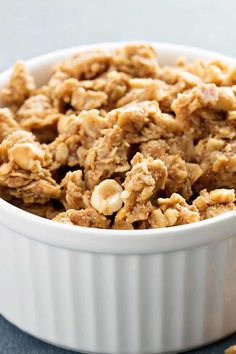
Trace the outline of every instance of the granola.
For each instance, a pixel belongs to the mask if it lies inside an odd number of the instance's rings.
[[[171,227],[208,219],[223,213],[236,210],[236,68],[232,68],[217,60],[206,62],[199,60],[188,62],[182,58],[178,59],[175,66],[161,66],[158,62],[158,52],[149,44],[142,43],[128,45],[108,51],[103,49],[80,52],[56,65],[49,80],[42,87],[36,87],[34,80],[22,62],[15,63],[8,85],[1,90],[0,127],[0,196],[12,204],[36,215],[64,223],[87,227],[121,229],[137,229]]]
[[[228,348],[223,352],[226,354],[235,354],[236,352],[236,345],[234,345]]]

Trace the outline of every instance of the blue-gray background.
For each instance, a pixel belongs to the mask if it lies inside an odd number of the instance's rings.
[[[26,59],[50,51],[80,44],[109,41],[132,40],[150,40],[177,43],[196,46],[218,51],[229,55],[236,56],[236,0],[230,0],[219,1],[211,0],[95,0],[0,0],[0,42],[1,46],[0,59],[0,71],[9,67],[18,59]],[[0,354],[67,354],[72,352],[61,350],[43,343],[23,333],[11,325],[0,316]],[[231,344],[236,343],[236,334],[222,342],[194,352],[195,354],[222,353],[225,348]]]

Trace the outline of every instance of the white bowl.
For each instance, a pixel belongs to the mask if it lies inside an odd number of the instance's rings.
[[[165,229],[128,231],[92,229],[61,224],[32,215],[0,199],[0,313],[10,321],[23,330],[41,339],[59,346],[81,351],[104,353],[160,353],[185,350],[214,341],[233,333],[236,329],[236,286],[235,282],[236,266],[236,214],[232,212],[202,222]],[[231,65],[236,65],[235,60],[218,54],[199,49],[155,42],[161,64],[174,64],[176,58],[182,55],[191,60],[198,58],[206,60],[218,58]],[[53,64],[76,52],[97,47],[112,48],[122,43],[83,46],[48,54],[29,61],[27,65],[30,71],[35,77],[38,84],[43,84],[48,78]],[[0,75],[0,86],[4,86],[9,76],[10,70]]]

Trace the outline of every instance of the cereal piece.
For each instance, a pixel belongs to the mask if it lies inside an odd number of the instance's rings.
[[[61,116],[52,106],[50,100],[47,96],[40,94],[27,98],[24,103],[17,112],[17,116],[20,126],[23,128],[30,130],[41,128],[47,128],[52,125],[56,125],[57,122]]]
[[[228,113],[228,117],[227,117],[229,121],[236,122],[236,110],[232,111],[229,111]]]
[[[58,122],[57,127],[58,133],[62,135],[66,135],[68,137],[74,134],[78,133],[81,128],[82,122],[79,116],[75,115],[76,114],[72,114],[70,115],[62,115]]]
[[[44,158],[45,152],[42,150],[36,145],[32,143],[19,143],[21,144],[16,144],[8,151],[9,161],[12,161],[18,165],[21,169],[30,171],[35,172],[39,171],[41,163]]]
[[[111,111],[108,115],[108,119],[113,122],[117,124],[125,133],[125,139],[130,143],[137,143],[144,142],[149,140],[170,137],[180,132],[179,126],[174,118],[170,115],[161,113],[158,103],[154,101],[143,101],[143,102],[131,104],[115,110]]]
[[[67,165],[71,167],[73,167],[79,164],[79,162],[77,154],[77,150],[81,144],[80,141],[80,137],[78,134],[74,134],[70,136],[60,135],[48,146],[48,150],[52,157],[52,159],[49,164],[48,167],[50,171],[56,170],[62,166],[66,166]]]
[[[68,172],[61,182],[61,186],[62,190],[61,195],[61,200],[63,204],[66,209],[82,209],[86,203],[84,203],[85,191],[85,184],[84,186],[82,171],[78,170],[73,172]]]
[[[217,189],[212,191],[208,193],[206,189],[200,191],[200,196],[195,199],[193,203],[198,209],[200,213],[202,220],[210,218],[224,213],[231,210],[236,210],[236,206],[235,203],[236,199],[234,190],[224,189]]]
[[[198,191],[205,188],[213,189],[225,187],[230,188],[236,188],[236,181],[235,177],[236,165],[236,144],[232,142],[228,143],[221,138],[207,138],[199,141],[195,148],[195,156],[203,171],[203,175],[199,179],[196,184],[195,189]]]
[[[54,105],[57,109],[63,113],[66,109],[65,110],[65,106],[70,104],[72,99],[73,92],[74,92],[80,87],[79,82],[77,79],[73,78],[67,78],[58,82],[56,87],[54,89],[54,93],[53,91],[54,97]]]
[[[235,201],[235,194],[233,190],[222,189],[220,190],[214,190],[210,192],[210,198],[212,202],[217,204],[226,203],[230,203]]]
[[[35,215],[49,219],[53,219],[60,211],[54,208],[52,204],[53,203],[39,204],[27,204],[29,205],[22,204],[19,199],[14,201],[14,205],[21,208],[22,209]]]
[[[2,140],[13,131],[19,129],[19,126],[17,122],[14,118],[12,113],[10,109],[6,108],[0,108],[0,144]]]
[[[100,116],[98,110],[90,110],[88,111],[82,111],[79,116],[76,115],[62,116],[58,123],[58,132],[60,133],[56,139],[49,145],[49,150],[52,155],[53,160],[49,170],[54,170],[67,164],[71,167],[79,164],[82,168],[84,166],[85,160],[89,150],[102,134],[103,129],[109,127],[109,123],[107,119]]]
[[[121,107],[128,104],[132,102],[138,102],[147,101],[158,100],[158,90],[159,86],[157,80],[147,79],[136,79],[138,78],[129,80],[129,85],[130,89],[117,103],[117,107]]]
[[[122,210],[121,208],[121,213],[119,212],[117,213],[116,222],[118,222],[122,221],[122,217],[120,221],[120,218],[124,212],[128,212],[127,213],[125,220],[128,223],[132,225],[135,222],[140,221],[144,221],[148,220],[148,218],[153,209],[153,206],[151,202],[149,201],[145,202],[147,203],[138,203],[133,206],[132,210],[127,210],[127,207],[126,207]]]
[[[111,71],[106,74],[105,84],[103,90],[106,93],[108,101],[108,104],[111,105],[115,104],[120,98],[124,96],[127,91],[129,83],[129,77],[127,74],[120,72],[115,71]],[[103,80],[102,78],[97,80]]]
[[[56,161],[63,165],[64,164],[67,162],[69,155],[69,150],[66,144],[67,143],[62,142],[58,144],[55,151],[55,157]]]
[[[194,74],[190,72],[184,70],[184,68],[172,67],[168,66],[164,66],[161,71],[160,76],[167,84],[172,85],[176,84],[176,83],[180,82],[184,83],[186,88],[190,88],[195,86],[201,83],[202,82],[201,78]]]
[[[51,199],[58,199],[60,196],[60,188],[52,178],[48,177],[47,180],[42,179],[31,182],[21,186],[17,185],[17,188],[7,189],[9,194],[17,198],[22,199],[25,204],[34,204],[32,203],[44,204]],[[15,176],[12,174],[11,178],[24,178],[24,176],[20,174]],[[2,182],[0,177],[0,184]]]
[[[184,198],[179,195],[180,194],[173,193],[170,198],[159,198],[158,200],[159,208],[152,211],[148,220],[152,228],[156,228],[187,224],[201,220],[196,206],[187,204]]]
[[[40,165],[45,168],[51,159],[51,156],[47,150],[46,146],[39,143],[35,141],[35,137],[32,133],[22,130],[15,130],[5,138],[0,145],[0,162],[16,162],[20,164],[23,169],[29,170],[34,169],[33,166]],[[41,162],[34,164],[33,160]],[[36,166],[33,172],[37,170]],[[27,161],[22,162],[23,159]]]
[[[169,151],[170,147],[164,139],[160,139],[156,140],[151,140],[147,142],[143,143],[140,144],[140,151],[144,157],[146,157],[150,156],[154,159],[162,159]]]
[[[68,78],[60,83],[56,88],[55,93],[55,103],[60,111],[64,112],[66,105],[71,105],[73,109],[77,111],[88,110],[92,109],[99,108],[106,104],[108,99],[107,94],[101,91],[94,91],[90,89],[86,89],[82,87],[79,81],[73,78]]]
[[[230,86],[235,85],[236,81],[236,69],[235,67],[231,69],[230,69],[224,77],[224,82],[223,82],[225,86]]]
[[[129,74],[135,77],[151,77],[155,78],[157,76],[159,67],[157,61],[156,53],[153,47],[148,44],[134,44],[128,45],[124,47],[115,49],[112,56],[112,63],[118,71],[121,71]]]
[[[21,143],[35,143],[35,138],[33,134],[32,133],[21,130],[17,130],[12,132],[7,136],[5,138],[1,143],[0,146],[0,162],[7,162],[9,161],[8,154],[9,150],[16,144]]]
[[[165,165],[162,161],[158,159],[154,160],[150,157],[145,160],[142,155],[143,154],[137,153],[132,160],[131,163],[133,167],[126,175],[126,178],[124,182],[125,191],[132,192],[136,192],[136,201],[145,201],[151,197],[156,192],[164,189],[167,177],[167,170]]]
[[[236,108],[236,101],[235,96],[231,88],[227,87],[222,87],[218,88],[218,99],[216,103],[214,104],[212,108],[215,109],[219,110],[223,110],[227,111],[232,110]]]
[[[79,117],[82,121],[82,126],[86,135],[91,138],[95,140],[99,138],[101,135],[102,130],[106,128],[109,128],[110,126],[108,119],[105,117],[104,119],[101,115],[100,117],[99,111],[94,109],[94,110],[85,111],[81,112]]]
[[[103,92],[88,90],[87,91],[83,88],[79,88],[73,92],[71,102],[72,107],[73,107],[77,110],[88,110],[102,107],[104,105],[107,103],[107,95]]]
[[[103,91],[107,93],[109,93],[108,92],[112,94],[111,90],[106,91],[108,87],[112,88],[114,89],[119,88],[120,84],[125,84],[125,86],[129,86],[129,80],[131,76],[125,73],[120,72],[116,71],[113,67],[106,72],[101,75],[97,78],[93,80],[81,80],[79,81],[80,85],[86,89],[91,89],[95,91]],[[111,84],[113,85],[110,87],[110,83]]]
[[[183,69],[194,74],[201,78],[204,82],[209,83],[213,83],[217,85],[218,86],[227,85],[226,82],[226,77],[228,76],[229,68],[223,63],[218,60],[214,60],[208,63],[201,60],[197,60],[191,63],[186,63],[183,67]]]
[[[141,220],[146,220],[153,209],[153,207],[150,201],[160,190],[164,189],[167,176],[167,170],[164,163],[159,159],[153,160],[150,156],[146,159],[139,153],[137,153],[131,162],[133,168],[126,174],[126,178],[124,182],[124,192],[121,194],[124,204],[123,208],[117,213],[115,221],[118,222],[124,220],[131,224],[134,222]]]
[[[17,62],[13,67],[10,79],[8,85],[9,86],[5,88],[1,91],[1,95],[3,99],[5,104],[14,109],[20,106],[24,101],[31,93],[35,88],[34,80],[32,76],[30,76],[22,62]]]
[[[69,75],[62,71],[58,70],[59,71],[55,71],[48,81],[48,85],[51,99],[53,99],[58,88],[65,80],[69,79]]]
[[[214,64],[210,64],[206,69],[206,73],[205,80],[206,83],[214,83],[217,85],[222,85],[222,84],[224,81],[224,75],[220,67]]]
[[[40,144],[34,141],[34,137],[31,133],[19,130],[12,133],[0,143],[0,154],[1,158],[0,171],[0,186],[6,189],[7,194],[11,195],[23,200],[27,204],[37,203],[42,204],[53,198],[59,198],[60,194],[60,188],[52,178],[50,172],[45,168],[50,157]]]
[[[84,79],[91,79],[96,77],[107,70],[109,66],[110,62],[110,54],[103,50],[92,50],[90,51],[80,52],[72,57],[67,59],[60,63],[55,67],[55,70],[58,71],[64,72],[70,76],[79,79],[79,80]]]
[[[65,73],[60,71],[56,71],[52,76],[49,81],[47,86],[46,87],[46,91],[44,88],[43,92],[39,91],[39,88],[36,92],[36,94],[42,94],[42,93],[47,96],[48,96],[52,103],[52,106],[59,112],[64,112],[64,103],[62,99],[62,95],[59,95],[58,93],[63,83],[64,82],[69,79],[69,75]]]
[[[103,215],[99,213],[94,209],[90,207],[89,208],[78,210],[70,209],[57,215],[53,220],[56,221],[64,223],[69,224],[86,227],[92,227],[104,229],[109,227],[109,225],[110,221]]]
[[[132,226],[133,225],[124,220],[120,220],[120,221],[115,220],[112,226],[113,229],[124,230],[132,230],[135,228]]]
[[[158,158],[162,159],[166,155],[178,155],[186,161],[191,161],[194,159],[195,153],[192,139],[188,136],[184,135],[179,136],[165,139],[151,140],[145,143],[140,143],[140,151],[145,157],[150,156],[154,158],[154,159]]]
[[[168,222],[167,218],[164,214],[160,209],[153,209],[151,213],[148,220],[149,220],[150,226],[153,228],[161,228],[166,227],[168,226]]]
[[[148,79],[133,78],[129,80],[129,89],[127,93],[117,102],[117,107],[121,107],[130,103],[140,102],[145,101],[157,101],[163,112],[171,112],[171,105],[174,99],[177,97],[178,93],[184,92],[188,87],[184,81],[179,81],[173,85],[169,85],[165,82],[160,80]]]
[[[92,139],[92,142],[101,136],[102,130],[110,127],[109,121],[105,116],[105,118],[100,115],[98,110],[92,109],[94,110],[82,111],[79,116],[77,115],[62,116],[58,123],[58,130],[59,134],[64,136],[68,138],[74,135],[80,135],[81,140],[86,147],[90,146],[90,142]]]
[[[236,104],[235,97],[231,89],[227,87],[222,87],[218,88],[213,84],[203,84],[195,87],[191,90],[185,93],[179,95],[173,103],[172,106],[173,111],[176,113],[176,117],[179,123],[185,126],[188,121],[189,116],[195,111],[201,108],[207,107],[207,108],[219,110],[233,110]]]
[[[103,181],[98,185],[96,186],[95,187],[91,197],[91,203],[94,208],[101,213],[105,215],[111,215],[122,207],[123,201],[122,203],[121,193],[123,190],[121,186],[115,180],[111,179],[107,179]]]
[[[128,142],[124,139],[124,135],[122,129],[116,125],[114,128],[104,130],[104,135],[97,140],[95,142],[92,148],[90,148],[87,154],[84,165],[85,169],[85,179],[87,187],[91,189],[96,185],[102,180],[110,177],[114,173],[126,172],[129,168],[128,157],[129,146]]]
[[[168,173],[168,175],[165,186],[165,192],[169,197],[173,193],[177,193],[182,195],[187,200],[190,198],[193,192],[192,190],[192,186],[199,178],[202,174],[202,170],[198,164],[190,163],[186,163],[182,158],[177,155],[166,155],[161,159],[165,162]]]

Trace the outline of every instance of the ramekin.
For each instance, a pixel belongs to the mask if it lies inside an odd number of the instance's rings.
[[[219,339],[233,333],[236,329],[236,212],[230,212],[212,219],[188,225],[162,229],[128,231],[92,229],[61,224],[35,216],[11,205],[0,199],[0,313],[11,322],[20,328],[36,337],[59,346],[83,352],[135,354],[162,353],[181,351],[200,346]],[[27,66],[36,79],[38,85],[43,84],[49,76],[53,64],[76,52],[98,47],[113,48],[122,43],[109,43],[76,47],[41,56],[27,62]],[[159,43],[152,43],[157,48],[160,63],[173,64],[180,55],[190,60],[201,58],[205,60],[219,59],[236,66],[236,60],[221,55],[196,48]],[[4,86],[9,76],[10,70],[0,75],[0,87]]]

